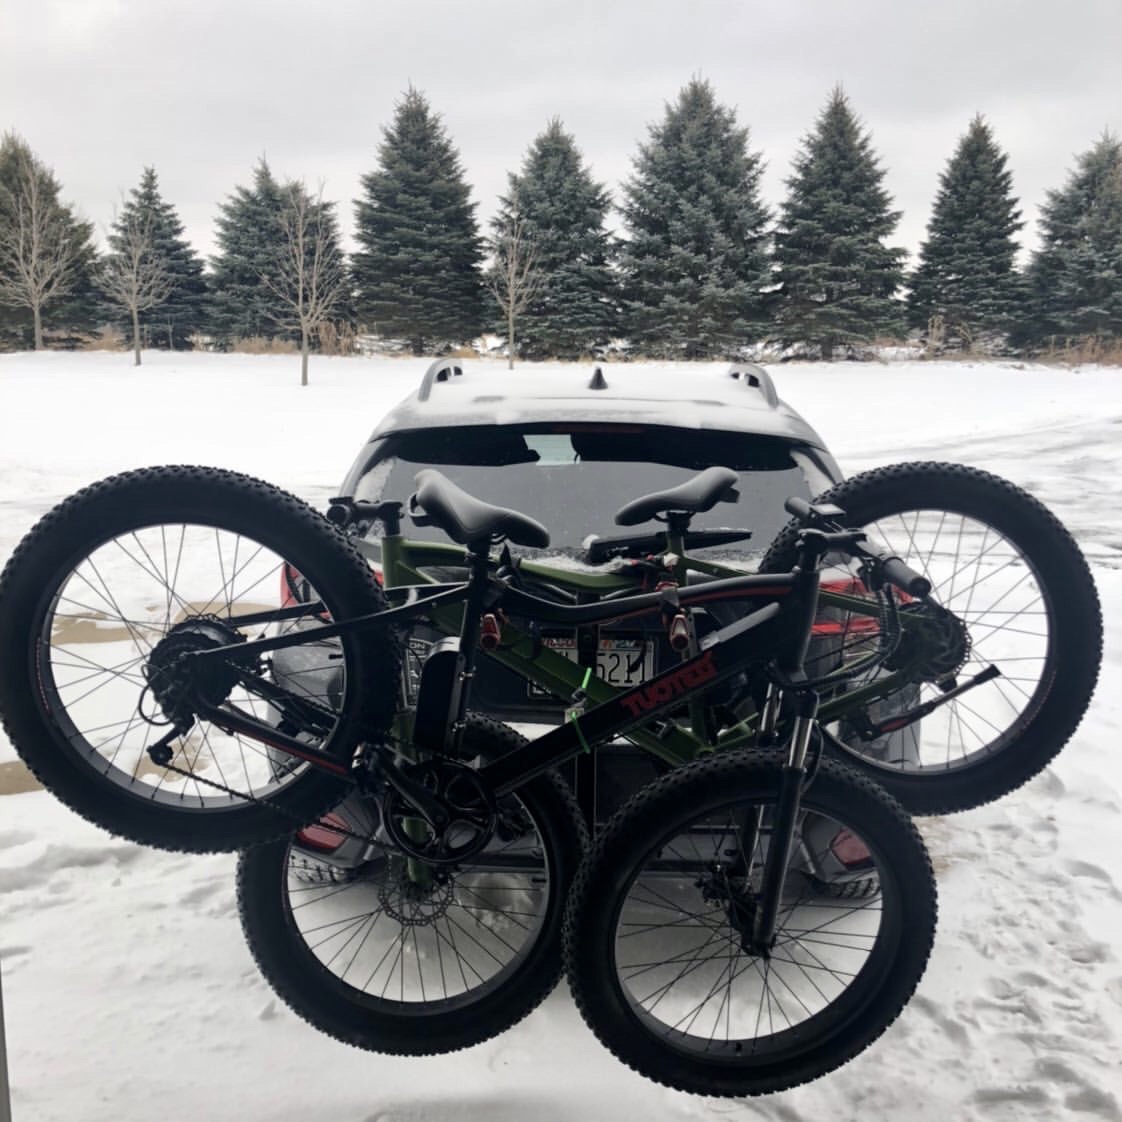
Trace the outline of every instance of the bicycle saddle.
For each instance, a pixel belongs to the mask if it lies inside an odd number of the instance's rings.
[[[732,487],[738,480],[738,473],[728,468],[716,466],[707,468],[691,479],[676,487],[637,498],[621,508],[614,518],[617,525],[634,525],[642,523],[661,513],[673,512],[696,513],[707,511],[721,501],[736,502],[740,494]]]
[[[486,503],[471,496],[435,469],[424,469],[415,476],[416,490],[409,503],[410,514],[417,525],[436,525],[453,541],[470,546],[504,538],[514,544],[540,548],[548,546],[550,542],[549,532],[534,519],[513,510]]]

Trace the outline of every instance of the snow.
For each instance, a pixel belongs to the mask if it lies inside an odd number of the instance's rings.
[[[585,1029],[563,988],[516,1030],[461,1054],[415,1061],[350,1050],[307,1027],[274,998],[253,965],[236,920],[231,856],[189,857],[142,849],[101,834],[41,791],[0,797],[0,945],[15,1119],[93,1122],[166,1119],[385,1122],[650,1118],[808,1121],[812,1119],[1005,1120],[1122,1119],[1122,824],[1122,637],[1114,623],[1122,609],[1122,370],[979,362],[772,367],[778,390],[819,431],[847,473],[907,457],[961,460],[1005,475],[1039,495],[1076,534],[1093,565],[1107,620],[1106,661],[1095,703],[1074,740],[1044,775],[992,807],[921,824],[938,868],[941,918],[934,956],[916,997],[885,1037],[844,1069],[804,1089],[741,1103],[691,1098],[644,1081],[618,1064]],[[0,355],[0,560],[44,511],[67,494],[109,472],[162,461],[215,463],[260,475],[322,506],[380,416],[419,383],[426,359],[313,359],[310,388],[300,389],[295,358],[148,354],[140,370],[119,354]],[[627,364],[627,376],[695,379],[711,367]],[[529,379],[541,368],[526,365],[514,374]]]

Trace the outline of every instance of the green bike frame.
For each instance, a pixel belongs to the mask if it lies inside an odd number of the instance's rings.
[[[562,699],[584,696],[592,706],[606,703],[624,692],[589,672],[587,668],[535,641],[533,637],[507,622],[503,624],[503,644],[487,654],[533,684]],[[688,723],[666,724],[656,733],[644,727],[628,731],[624,738],[676,767],[716,748],[733,748],[754,745],[759,737],[756,715],[721,733],[715,741],[708,733],[702,704],[691,704]],[[465,564],[466,551],[463,546],[406,539],[397,533],[380,538],[383,585],[392,601],[413,587],[440,583],[424,571],[431,567],[456,567]],[[518,572],[578,595],[595,598],[635,591],[635,578],[625,573],[576,570],[522,558]],[[911,680],[907,674],[898,672],[885,675],[862,687],[821,702],[817,720],[827,724],[901,688]],[[692,571],[716,578],[744,576],[744,572],[685,555],[683,536],[668,531],[666,552],[678,559],[671,572],[681,585]],[[819,604],[875,618],[878,610],[865,598],[819,588]],[[429,614],[436,628],[449,635],[461,634],[463,604],[435,605]]]

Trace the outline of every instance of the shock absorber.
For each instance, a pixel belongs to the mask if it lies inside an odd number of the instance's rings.
[[[781,782],[757,909],[754,917],[751,951],[768,957],[775,937],[775,925],[795,835],[803,782],[806,775],[806,759],[819,702],[819,696],[811,690],[797,692],[794,699],[794,719],[787,759],[781,773]]]

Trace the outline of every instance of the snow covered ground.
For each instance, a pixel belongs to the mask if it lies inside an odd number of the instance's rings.
[[[1122,1118],[1122,636],[1116,626],[1122,603],[1122,370],[918,362],[886,365],[784,366],[773,370],[780,393],[822,433],[847,472],[904,459],[956,459],[1001,473],[1038,495],[1076,533],[1094,568],[1107,620],[1107,655],[1096,701],[1075,740],[1043,776],[993,807],[922,825],[940,872],[941,919],[934,957],[916,998],[881,1042],[835,1075],[787,1094],[739,1103],[691,1098],[645,1082],[616,1063],[586,1031],[563,988],[521,1026],[494,1041],[454,1056],[409,1061],[355,1052],[309,1029],[272,996],[244,948],[235,912],[231,856],[187,857],[146,850],[106,837],[40,791],[0,797],[0,943],[16,1122],[179,1119],[368,1122],[666,1119],[904,1119],[925,1122]],[[381,413],[418,384],[423,359],[315,359],[309,388],[300,389],[295,358],[148,354],[139,371],[117,354],[0,355],[0,563],[37,517],[69,492],[113,470],[164,462],[209,462],[256,473],[322,506]],[[0,768],[15,755],[0,741]],[[524,366],[512,378],[533,378],[535,367]]]

